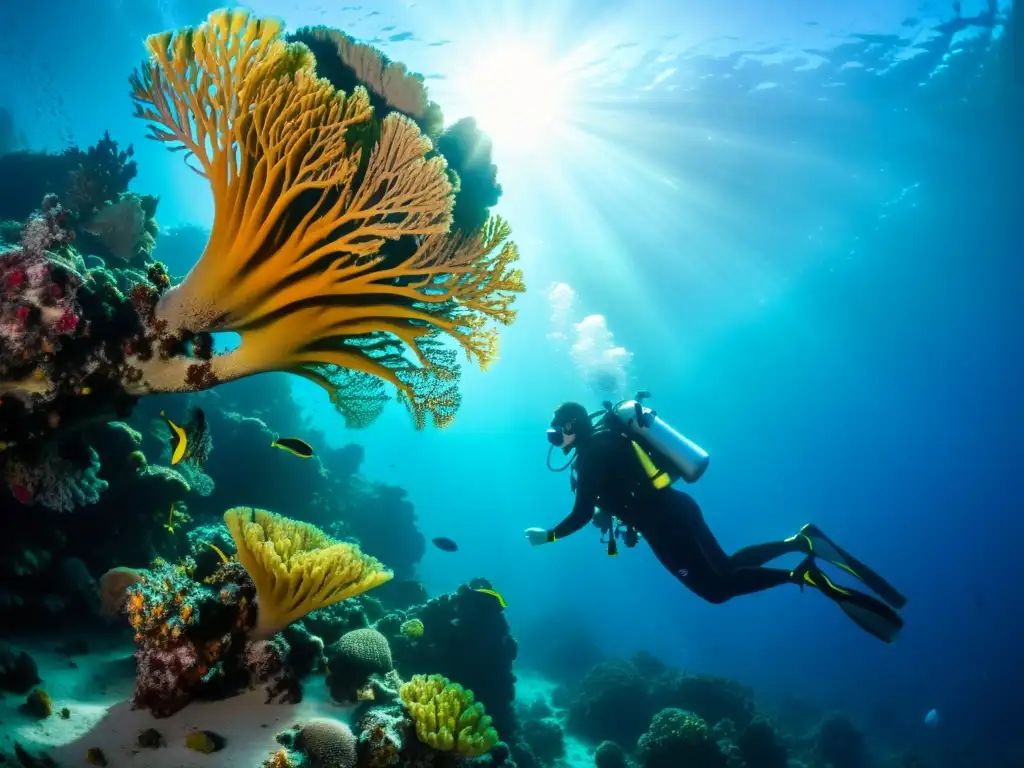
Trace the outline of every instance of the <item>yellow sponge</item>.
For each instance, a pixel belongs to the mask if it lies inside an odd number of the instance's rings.
[[[474,693],[440,675],[415,675],[400,688],[400,695],[415,722],[417,735],[421,742],[437,750],[444,751],[456,750],[461,755],[472,758],[484,755],[498,743],[498,734],[491,724],[491,718],[485,714],[483,704],[474,701]]]
[[[394,574],[376,559],[362,553],[356,545],[335,540],[314,526],[267,511],[249,507],[237,507],[227,511],[223,518],[234,539],[239,561],[253,580],[257,591],[258,615],[254,636],[269,637],[312,611],[363,593],[390,580]]]

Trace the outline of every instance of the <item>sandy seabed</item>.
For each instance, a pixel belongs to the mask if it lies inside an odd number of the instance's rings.
[[[6,692],[0,700],[0,753],[12,754],[15,740],[33,754],[45,752],[63,768],[87,767],[86,754],[91,747],[101,749],[110,767],[133,766],[152,768],[259,768],[264,759],[280,746],[274,739],[277,733],[312,717],[332,717],[348,721],[353,708],[334,705],[329,699],[322,679],[314,678],[304,683],[304,700],[297,705],[267,704],[263,690],[254,690],[226,700],[194,703],[168,718],[155,718],[146,710],[133,710],[129,702],[133,688],[134,664],[130,646],[98,646],[85,655],[70,657],[55,652],[56,643],[14,642],[14,648],[27,651],[37,663],[42,681],[38,686],[51,696],[54,714],[40,721],[18,710],[25,696]],[[201,730],[211,731],[226,740],[223,750],[209,754],[199,753],[184,746],[186,735]],[[138,734],[150,728],[158,730],[167,746],[156,748],[138,747]],[[71,715],[65,720],[58,713],[66,707]]]
[[[69,657],[56,651],[57,641],[33,641],[11,642],[15,649],[27,651],[37,663],[42,682],[37,685],[51,697],[54,714],[40,721],[18,710],[26,697],[8,692],[0,695],[0,754],[12,754],[15,741],[34,754],[45,752],[62,768],[86,768],[88,749],[100,748],[110,768],[259,768],[268,755],[279,748],[275,734],[314,717],[330,717],[348,722],[354,709],[331,702],[322,678],[310,678],[303,683],[304,698],[300,704],[266,704],[263,690],[254,690],[222,701],[193,703],[169,718],[155,718],[146,710],[133,710],[130,703],[134,680],[134,665],[131,644],[91,643],[89,654]],[[519,677],[516,696],[527,705],[541,698],[549,703],[554,686],[539,677]],[[211,731],[226,740],[223,750],[209,754],[199,753],[184,746],[187,735],[200,730]],[[566,738],[565,768],[592,768],[592,749],[571,738]],[[139,734],[152,727],[162,735],[165,746],[147,749],[138,745]],[[63,707],[71,714],[66,720],[58,715]]]

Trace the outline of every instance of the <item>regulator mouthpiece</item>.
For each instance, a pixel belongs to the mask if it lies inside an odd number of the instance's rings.
[[[548,442],[554,447],[561,447],[564,442],[564,434],[561,429],[549,428],[546,433]]]

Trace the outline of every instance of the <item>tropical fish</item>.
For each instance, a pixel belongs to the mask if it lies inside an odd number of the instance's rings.
[[[438,537],[433,539],[432,538],[432,543],[439,549],[446,552],[453,552],[458,551],[458,546],[456,542],[450,538],[446,537]]]
[[[206,542],[207,546],[209,546],[213,551],[217,553],[223,563],[226,564],[229,562],[229,558],[225,554],[219,547],[210,542]]]
[[[498,601],[500,606],[502,609],[507,608],[507,604],[502,595],[498,592],[494,590],[482,588],[476,588],[475,591],[495,597]]]
[[[298,438],[285,437],[276,439],[272,442],[271,447],[279,448],[303,459],[310,459],[314,454],[314,450],[308,443]]]
[[[207,457],[211,446],[207,431],[205,414],[201,408],[195,408],[189,423],[182,427],[168,417],[165,411],[161,410],[161,415],[167,422],[171,431],[169,442],[172,454],[170,462],[172,466],[186,460],[201,466]]]
[[[175,533],[174,521],[175,507],[175,503],[172,502],[170,506],[169,516],[168,521],[164,526],[171,534]]]

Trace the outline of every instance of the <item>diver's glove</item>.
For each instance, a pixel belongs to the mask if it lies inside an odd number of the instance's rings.
[[[525,535],[531,545],[538,546],[549,542],[550,540],[547,529],[533,527],[535,528],[526,528]]]

